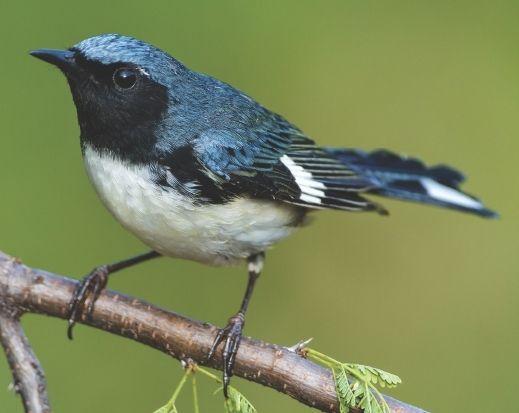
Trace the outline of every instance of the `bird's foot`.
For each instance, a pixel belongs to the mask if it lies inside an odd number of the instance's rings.
[[[73,329],[77,320],[81,319],[82,317],[89,318],[92,314],[95,302],[98,298],[102,290],[106,287],[109,273],[108,266],[104,265],[93,269],[88,275],[84,277],[76,288],[72,299],[69,304],[68,311],[68,327],[67,334],[69,339],[73,340]],[[85,310],[85,305],[88,298],[90,298],[88,305]]]
[[[237,352],[242,338],[242,332],[245,322],[244,314],[239,311],[236,315],[230,318],[226,327],[219,330],[208,354],[208,359],[211,359],[220,343],[224,342],[224,346],[222,355],[223,363],[223,392],[225,397],[228,398],[228,388],[232,375]]]

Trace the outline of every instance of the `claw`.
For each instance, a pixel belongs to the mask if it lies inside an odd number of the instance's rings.
[[[219,329],[217,334],[214,340],[207,357],[207,360],[209,360],[213,357],[216,350],[219,345],[222,341],[225,335],[225,329]]]
[[[208,354],[208,359],[212,358],[217,348],[225,338],[224,348],[222,353],[223,363],[223,391],[225,398],[228,398],[228,387],[231,379],[238,349],[241,342],[243,328],[245,321],[243,313],[239,312],[234,316],[230,318],[227,326],[223,329],[219,330]]]
[[[101,292],[106,286],[108,278],[108,270],[106,266],[102,266],[95,269],[90,273],[84,277],[74,292],[73,297],[69,304],[68,313],[68,321],[67,336],[71,341],[73,338],[73,329],[77,321],[84,315],[87,319],[92,314],[95,302],[98,298]],[[90,301],[85,311],[84,307],[86,302],[90,296]]]

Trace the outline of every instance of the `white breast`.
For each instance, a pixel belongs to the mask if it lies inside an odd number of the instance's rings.
[[[163,188],[153,183],[152,175],[148,167],[131,165],[106,154],[101,155],[95,150],[87,146],[84,152],[84,159],[87,172],[102,201],[123,226],[132,232],[153,249],[165,255],[189,259],[213,265],[233,264],[245,258],[251,254],[263,251],[293,231],[297,212],[294,207],[269,201],[264,201],[242,198],[220,205],[195,205],[192,200],[169,188]]]

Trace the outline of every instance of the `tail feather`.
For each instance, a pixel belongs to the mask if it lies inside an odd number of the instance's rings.
[[[418,159],[400,156],[385,150],[378,150],[371,152],[366,152],[354,149],[325,148],[326,152],[372,183],[373,185],[367,192],[383,196],[435,205],[472,213],[484,217],[496,217],[497,213],[485,207],[479,199],[462,191],[459,187],[466,179],[462,173],[448,166],[442,165],[428,167]]]

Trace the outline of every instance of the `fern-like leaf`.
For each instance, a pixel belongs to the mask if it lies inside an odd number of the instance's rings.
[[[175,405],[175,404],[168,403],[167,405],[163,406],[154,412],[155,413],[178,413],[178,411]]]
[[[257,411],[253,405],[246,399],[244,395],[234,388],[229,386],[229,398],[225,402],[226,411],[229,413],[257,413]]]
[[[362,408],[365,413],[390,413],[389,406],[376,386],[385,387],[393,387],[402,382],[399,377],[380,369],[363,365],[347,363],[342,363],[328,356],[313,349],[307,347],[306,352],[307,356],[311,357],[329,367],[332,371],[339,401],[339,409],[340,413],[348,413],[352,407]]]
[[[394,387],[401,383],[401,379],[396,375],[374,367],[362,365],[354,364],[349,364],[347,365],[353,369],[356,369],[360,371],[370,383],[379,385],[382,387]]]
[[[402,381],[399,376],[377,368],[373,368],[377,373],[381,381],[379,382],[382,387],[386,386],[390,387],[394,387],[402,383]]]
[[[350,407],[356,405],[356,401],[357,397],[353,391],[351,386],[346,372],[343,366],[339,366],[332,369],[335,381],[336,389],[339,400],[340,408],[340,413],[348,413]]]

